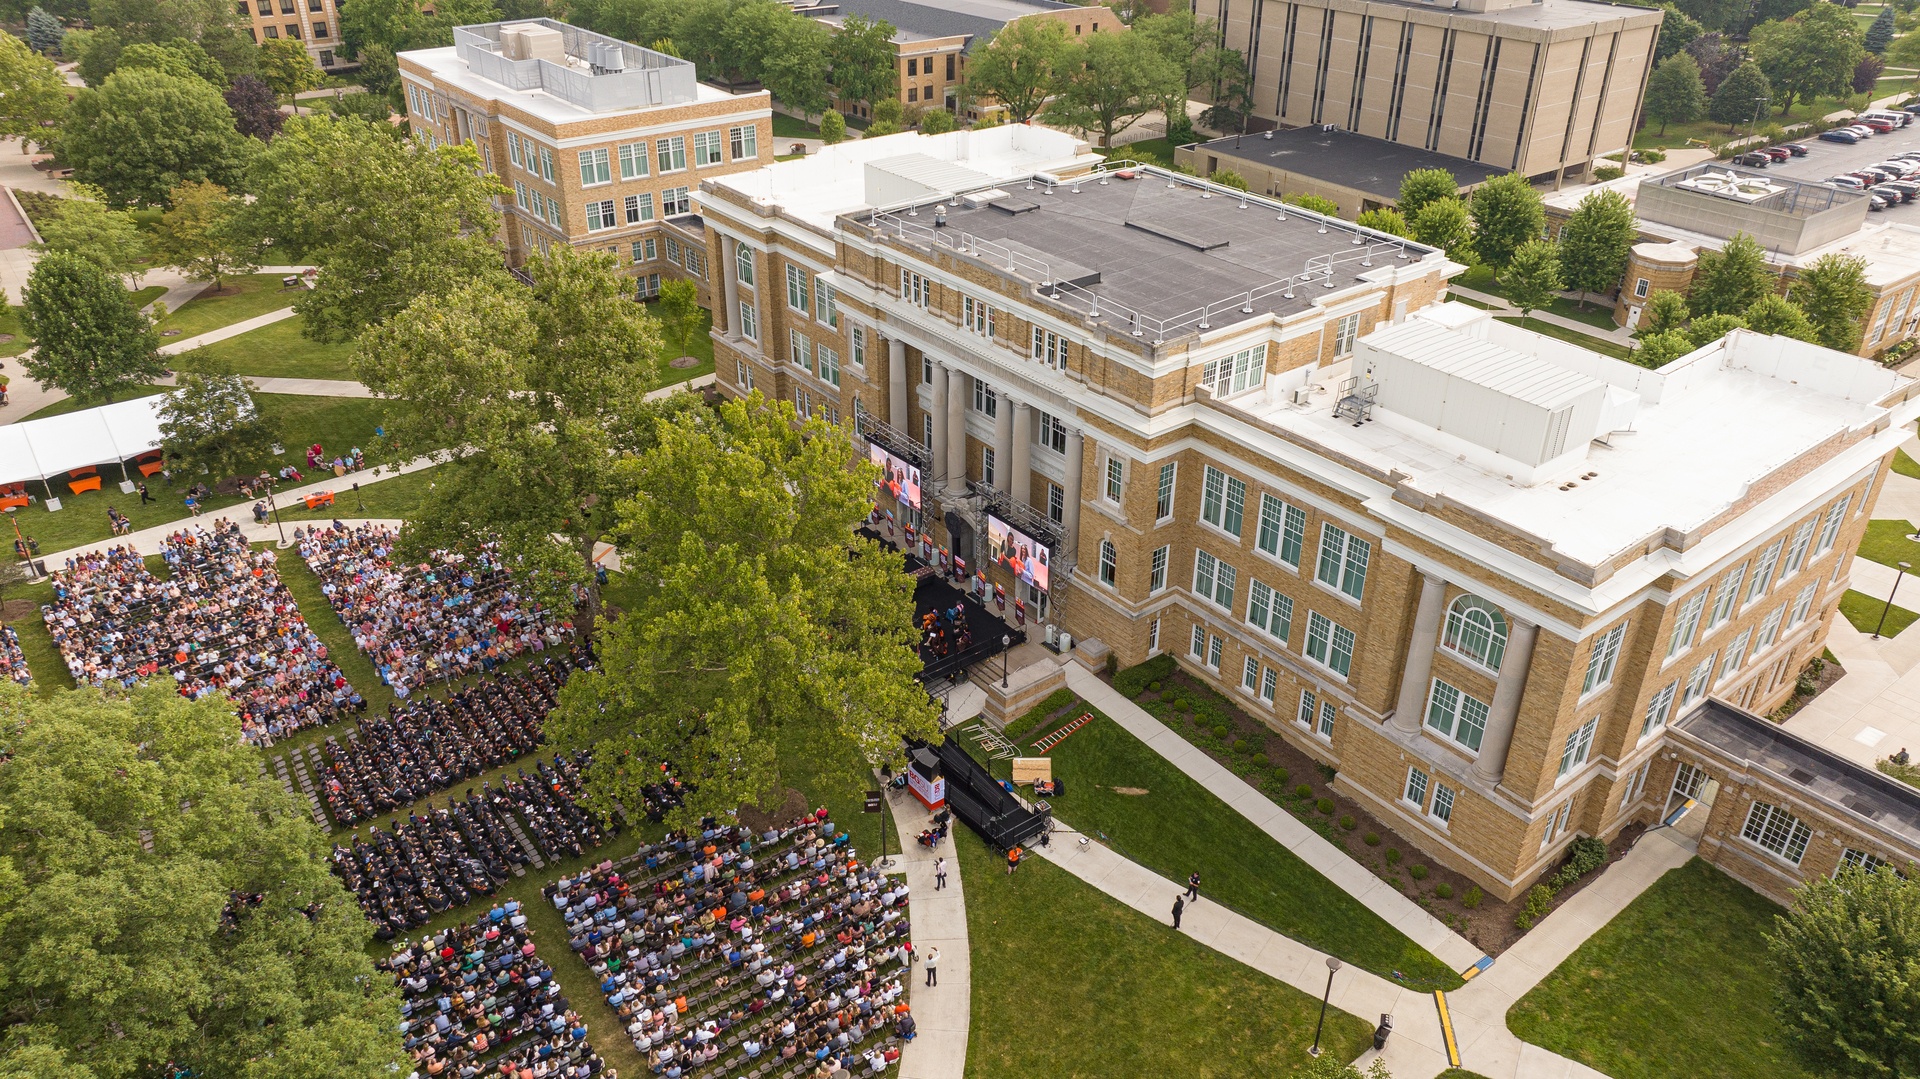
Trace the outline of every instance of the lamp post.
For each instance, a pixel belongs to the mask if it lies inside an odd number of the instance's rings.
[[[275,500],[273,479],[271,473],[263,470],[261,474],[261,479],[266,486],[267,496],[270,512],[279,533],[279,547],[284,548],[288,546],[283,526],[277,512],[277,504]]]
[[[1749,138],[1750,143],[1756,134],[1758,118],[1770,102],[1770,96],[1759,96],[1754,99],[1756,106],[1753,118],[1750,122]]]
[[[1011,636],[1004,633],[1001,642],[1003,647],[1002,656],[1002,690],[1008,688],[1008,669],[1007,652],[1011,644]]]
[[[1337,957],[1328,956],[1325,962],[1329,972],[1327,984],[1319,1014],[1314,1042],[1309,1051],[1310,1055],[1317,1058],[1320,1052],[1319,1042],[1324,1024],[1324,1019],[1330,997],[1331,986],[1334,976],[1343,964]]]
[[[1897,573],[1895,582],[1883,607],[1883,611],[1872,637],[1877,640],[1881,638],[1881,629],[1883,628],[1898,588],[1906,573],[1911,567],[1910,563],[1903,561],[1897,563]]]

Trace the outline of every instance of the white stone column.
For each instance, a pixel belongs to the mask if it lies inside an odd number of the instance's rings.
[[[908,404],[910,388],[908,383],[906,349],[904,342],[891,338],[887,340],[888,366],[889,413],[886,421],[903,436],[910,439],[915,438],[915,433],[908,429]]]
[[[737,270],[738,263],[737,259],[738,241],[732,237],[722,235],[722,265],[719,269],[724,281],[724,295],[725,309],[717,321],[724,326],[724,332],[727,339],[733,341],[739,340],[739,301],[740,297]]]
[[[1438,639],[1444,604],[1445,582],[1437,576],[1423,572],[1420,597],[1393,718],[1394,727],[1406,733],[1417,733],[1421,728],[1432,669],[1433,655]]]
[[[933,444],[931,448],[932,460],[931,464],[932,480],[940,483],[946,479],[947,459],[947,446],[949,438],[948,385],[947,370],[943,364],[935,363],[932,391]]]
[[[967,482],[967,466],[966,411],[968,404],[968,376],[958,369],[949,367],[946,371],[948,381],[947,402],[948,413],[947,422],[948,435],[946,465],[947,480],[950,491],[965,492]]]
[[[1531,657],[1537,637],[1537,626],[1509,617],[1509,635],[1479,752],[1474,764],[1476,775],[1496,785],[1502,780],[1512,737],[1529,672]]]
[[[1030,453],[1034,436],[1033,409],[1027,404],[1022,402],[1015,405],[1012,426],[1012,439],[1009,469],[1009,493],[1014,501],[1023,505],[1031,506],[1031,466]]]
[[[1014,439],[1013,402],[1002,392],[997,401],[994,436],[994,452],[995,464],[994,487],[1001,492],[1010,492],[1010,484],[1013,452],[1012,447]]]
[[[1065,469],[1063,491],[1063,515],[1062,526],[1068,550],[1078,553],[1077,529],[1079,518],[1084,446],[1082,434],[1077,430],[1069,430],[1065,435]]]

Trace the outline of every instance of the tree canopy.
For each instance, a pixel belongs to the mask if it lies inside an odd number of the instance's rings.
[[[468,283],[504,276],[504,259],[495,241],[499,219],[492,200],[506,193],[469,145],[430,148],[418,139],[396,140],[379,125],[357,118],[306,116],[293,118],[262,152],[247,189],[256,196],[250,216],[256,234],[271,240],[279,258],[304,257],[321,267],[316,286],[296,302],[308,335],[323,341],[350,341],[367,327],[395,315],[420,295],[445,293]]]
[[[1542,235],[1545,218],[1543,201],[1524,176],[1517,173],[1506,173],[1491,179],[1474,189],[1470,206],[1474,225],[1474,248],[1480,259],[1497,270],[1503,269],[1519,246]]]
[[[853,449],[845,432],[816,418],[800,424],[790,402],[770,403],[758,395],[660,421],[653,448],[617,468],[628,491],[618,501],[622,615],[608,626],[599,646],[600,668],[571,678],[546,729],[556,746],[593,748],[588,800],[603,808],[618,799],[636,805],[639,787],[655,778],[650,766],[666,760],[695,790],[676,814],[688,821],[777,795],[788,777],[854,760],[900,762],[902,735],[936,738],[938,708],[919,684],[911,583],[900,555],[852,531],[871,510],[873,471],[865,462],[847,468]]]
[[[1594,191],[1582,198],[1562,229],[1559,242],[1561,275],[1567,288],[1583,293],[1605,293],[1616,287],[1624,274],[1631,248],[1637,237],[1637,221],[1632,206],[1621,192],[1608,188]]]
[[[1438,200],[1458,197],[1459,182],[1451,172],[1443,168],[1432,167],[1412,170],[1402,174],[1396,204],[1397,208],[1409,221],[1414,220],[1425,206]]]
[[[402,460],[438,451],[452,458],[439,467],[447,473],[410,517],[406,539],[425,549],[467,547],[478,537],[499,539],[522,559],[527,584],[551,609],[570,612],[575,588],[586,594],[585,628],[590,635],[597,612],[594,545],[608,533],[619,487],[611,463],[647,448],[656,410],[644,400],[657,377],[658,329],[644,308],[628,299],[629,286],[609,256],[558,246],[523,267],[535,284],[529,289],[497,273],[420,298],[361,338],[351,364],[357,378],[390,401],[386,424],[389,444]]]
[[[0,30],[0,134],[34,142],[46,141],[49,134],[46,125],[60,120],[67,110],[69,89],[63,76],[46,56],[37,54],[27,43]]]
[[[1787,115],[1796,100],[1845,95],[1851,91],[1851,78],[1862,52],[1861,35],[1850,10],[1834,3],[1815,3],[1790,18],[1756,25],[1749,37],[1749,53],[1767,77],[1781,107],[1781,116]]]
[[[1794,903],[1767,937],[1769,955],[1778,974],[1776,986],[1780,1014],[1792,1044],[1814,1074],[1864,1079],[1920,1074],[1920,884],[1885,867],[1874,871],[1844,865],[1834,877],[1812,876],[1796,891]]]
[[[152,69],[130,69],[110,75],[99,89],[80,92],[70,108],[60,138],[62,155],[73,166],[75,179],[98,186],[111,206],[166,206],[169,193],[183,182],[207,181],[235,188],[258,144],[236,131],[233,114],[217,89],[201,79],[181,77]]]
[[[236,128],[241,134],[264,142],[269,141],[284,125],[286,116],[279,111],[277,98],[270,86],[257,75],[242,75],[222,95],[233,115]],[[370,97],[374,95],[364,94],[352,97]]]
[[[1868,263],[1859,256],[1829,252],[1799,271],[1788,292],[1788,298],[1805,312],[1813,327],[1819,344],[1844,352],[1852,352],[1861,346],[1862,324],[1873,308],[1876,295],[1864,276]]]
[[[259,55],[260,65],[259,77],[277,93],[283,95],[297,94],[313,88],[319,84],[322,74],[308,53],[302,40],[286,38],[271,38],[261,43]]]
[[[67,691],[42,700],[6,683],[0,686],[0,722],[11,757],[0,775],[0,1004],[15,1029],[5,1059],[33,1074],[124,1079],[155,1075],[169,1059],[190,1065],[198,1074],[257,1079],[387,1079],[403,1060],[396,989],[376,971],[365,949],[371,931],[353,898],[327,869],[325,836],[280,784],[263,776],[224,697],[189,701],[162,685],[129,692]]]
[[[1419,243],[1444,250],[1451,259],[1464,265],[1469,264],[1474,260],[1472,245],[1473,234],[1471,216],[1467,205],[1455,196],[1428,201],[1411,220],[1412,237]]]
[[[1548,305],[1563,286],[1560,268],[1560,253],[1557,246],[1549,241],[1534,239],[1522,244],[1515,249],[1506,267],[1503,279],[1508,300],[1521,311],[1523,323],[1532,311]]]
[[[1818,334],[1813,324],[1799,306],[1778,294],[1769,293],[1758,300],[1741,315],[1748,328],[1763,334],[1776,334],[1810,342],[1819,342]]]
[[[1010,123],[1027,123],[1045,107],[1072,46],[1064,25],[1052,19],[1020,19],[1006,24],[970,56],[966,75],[965,92],[970,103],[978,105],[995,101],[1004,107]]]
[[[180,376],[178,388],[167,396],[158,413],[163,445],[174,466],[192,476],[204,471],[219,479],[256,473],[274,461],[273,448],[280,440],[280,431],[257,406],[252,382],[232,373],[187,372]]]
[[[1670,57],[1685,50],[1688,45],[1706,30],[1697,20],[1682,11],[1670,1],[1659,6],[1666,11],[1660,28],[1654,58],[1656,65]]]
[[[211,281],[216,291],[222,287],[222,278],[252,273],[258,264],[258,242],[243,220],[244,202],[218,185],[206,182],[184,183],[170,194],[171,207],[155,226],[152,246],[155,257],[164,265],[178,270],[190,279]]]
[[[75,185],[74,196],[58,203],[59,213],[44,216],[37,224],[44,250],[65,252],[76,255],[131,284],[138,271],[137,263],[146,253],[146,239],[130,212],[112,210],[95,197],[98,193],[83,185]]]
[[[826,52],[830,68],[829,79],[839,98],[846,101],[870,103],[877,99],[896,95],[898,85],[892,39],[896,32],[892,24],[857,14],[847,15],[827,45]]]
[[[1101,146],[1112,147],[1114,137],[1163,103],[1180,95],[1185,73],[1176,58],[1167,57],[1133,38],[1135,31],[1124,33],[1095,34],[1068,46],[1059,63],[1054,100],[1045,111],[1053,122],[1099,134]]]
[[[1735,233],[1719,251],[1703,250],[1700,254],[1698,264],[1688,298],[1689,306],[1696,317],[1720,313],[1740,313],[1762,297],[1774,291],[1779,275],[1767,262],[1764,249],[1747,233]]]
[[[1697,62],[1684,52],[1677,52],[1661,62],[1649,78],[1643,100],[1642,109],[1646,120],[1660,124],[1660,134],[1664,136],[1670,122],[1688,123],[1699,118],[1705,110],[1707,102]]]
[[[130,294],[105,270],[77,254],[51,251],[42,255],[29,276],[24,295],[24,323],[38,346],[19,362],[42,385],[51,385],[78,399],[111,401],[117,393],[159,377],[165,371],[157,353],[158,336],[149,319],[134,306]]]
[[[1765,111],[1772,98],[1773,91],[1766,75],[1757,64],[1750,61],[1735,67],[1718,86],[1708,108],[1708,116],[1717,122],[1727,124],[1730,133],[1740,125],[1749,123]]]

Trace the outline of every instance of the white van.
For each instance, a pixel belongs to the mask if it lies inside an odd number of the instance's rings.
[[[1913,114],[1909,113],[1885,110],[1869,110],[1858,115],[1856,119],[1861,120],[1874,119],[1883,120],[1902,127],[1912,124],[1915,118]]]

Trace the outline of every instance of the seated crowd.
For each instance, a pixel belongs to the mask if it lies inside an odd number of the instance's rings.
[[[11,626],[0,625],[0,676],[23,686],[30,683],[31,675],[17,634]]]
[[[716,828],[710,819],[699,836],[670,836],[617,866],[609,862],[543,889],[567,922],[571,946],[591,968],[604,996],[655,1073],[671,1079],[773,1066],[775,1075],[796,1075],[804,1070],[878,1072],[898,1059],[897,1038],[913,1034],[900,979],[911,959],[906,884],[865,867],[822,810],[756,836],[743,827]],[[862,1049],[872,1035],[890,1030],[894,1036]]]
[[[295,531],[297,549],[323,583],[323,592],[353,635],[357,647],[371,658],[383,679],[402,700],[423,684],[489,671],[521,654],[559,646],[572,635],[571,621],[549,621],[541,607],[517,595],[495,544],[487,544],[471,559],[457,552],[436,551],[428,563],[397,567],[391,559],[399,532],[382,524],[351,527],[338,523]]]
[[[245,741],[269,746],[275,739],[365,708],[365,704],[331,660],[276,573],[273,550],[252,551],[237,525],[222,518],[210,528],[193,525],[165,538],[162,553],[171,570],[168,581],[155,578],[132,545],[121,545],[67,559],[64,569],[53,572],[54,602],[41,607],[44,620],[76,683],[98,687],[114,681],[127,686],[165,671],[171,674],[183,696],[197,699],[223,689],[233,698]]]
[[[571,655],[548,659],[504,680],[458,690],[443,701],[427,696],[403,706],[390,706],[387,716],[361,717],[357,729],[340,738],[328,736],[325,743],[327,765],[320,778],[328,810],[338,824],[351,825],[459,784],[532,751],[540,743],[542,724],[567,676],[582,657]]]
[[[507,1079],[619,1079],[589,1045],[585,1023],[571,1008],[549,966],[539,957],[518,902],[508,901],[473,921],[415,941],[404,941],[376,965],[392,975],[402,991],[401,1032],[414,1066],[409,1079],[474,1079],[492,1075]]]

